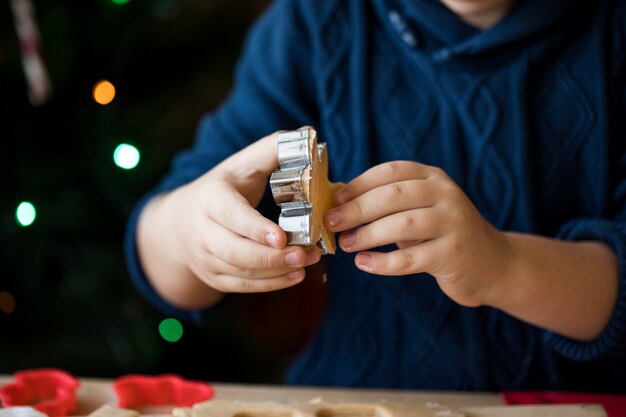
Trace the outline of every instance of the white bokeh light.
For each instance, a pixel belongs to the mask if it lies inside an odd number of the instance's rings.
[[[29,226],[35,221],[36,215],[36,210],[33,204],[26,201],[19,204],[16,210],[16,219],[19,225],[25,227]]]
[[[122,143],[115,150],[113,156],[114,161],[117,166],[121,168],[129,170],[134,168],[138,165],[140,158],[140,154],[137,148],[133,146],[128,144]]]

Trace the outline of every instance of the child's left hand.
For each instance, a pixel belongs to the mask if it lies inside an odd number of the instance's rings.
[[[507,238],[484,219],[466,195],[446,173],[438,168],[408,161],[394,161],[375,166],[351,181],[334,196],[340,205],[327,213],[326,220],[329,229],[336,232],[346,231],[339,237],[339,245],[346,252],[358,252],[355,261],[358,268],[369,273],[383,275],[404,275],[426,272],[435,277],[442,290],[457,303],[468,306],[483,305],[485,300],[505,276],[512,259],[512,250]],[[374,252],[369,249],[393,243],[399,248],[388,253]]]

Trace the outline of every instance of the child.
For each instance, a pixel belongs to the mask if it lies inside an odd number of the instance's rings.
[[[191,317],[219,301],[225,293],[274,291],[303,281],[304,267],[320,261],[319,249],[287,246],[285,232],[258,211],[271,172],[278,167],[275,131],[312,124],[328,147],[331,178],[347,184],[335,197],[339,206],[327,214],[327,226],[338,233],[341,251],[328,259],[327,308],[315,338],[292,367],[286,381],[296,384],[466,390],[567,389],[626,392],[626,150],[626,3],[618,1],[547,0],[278,0],[254,26],[241,59],[233,92],[217,112],[202,119],[194,148],[179,155],[161,185],[140,203],[128,226],[127,253],[132,276],[143,293],[163,309]],[[599,378],[588,379],[591,369]]]

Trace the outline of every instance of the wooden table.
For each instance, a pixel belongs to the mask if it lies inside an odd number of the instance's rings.
[[[426,404],[440,404],[459,409],[469,416],[484,417],[601,417],[606,415],[601,406],[504,406],[500,396],[492,393],[475,393],[379,390],[321,388],[313,387],[307,388],[280,386],[226,384],[222,383],[212,383],[215,390],[215,399],[253,402],[304,403],[313,399],[321,399],[325,402],[336,403],[377,403],[382,401],[392,404],[400,404],[404,407],[419,406]],[[116,405],[116,400],[110,380],[94,379],[81,379],[81,385],[77,392],[77,406],[76,415],[85,416],[104,404]],[[136,411],[145,415],[170,414],[171,407],[146,407]],[[0,375],[0,385],[11,381],[11,376]],[[352,415],[349,417],[362,417],[359,415]]]

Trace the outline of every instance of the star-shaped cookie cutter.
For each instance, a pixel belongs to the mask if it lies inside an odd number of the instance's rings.
[[[270,178],[270,187],[276,204],[280,206],[281,212],[278,221],[280,227],[286,232],[288,244],[307,246],[318,245],[321,249],[323,254],[334,254],[336,249],[334,234],[325,228],[323,219],[326,212],[334,206],[333,194],[343,185],[339,183],[331,183],[328,179],[328,160],[326,144],[317,142],[317,133],[314,129],[307,127],[295,131],[279,132],[278,137],[278,157],[280,168],[273,172]]]

